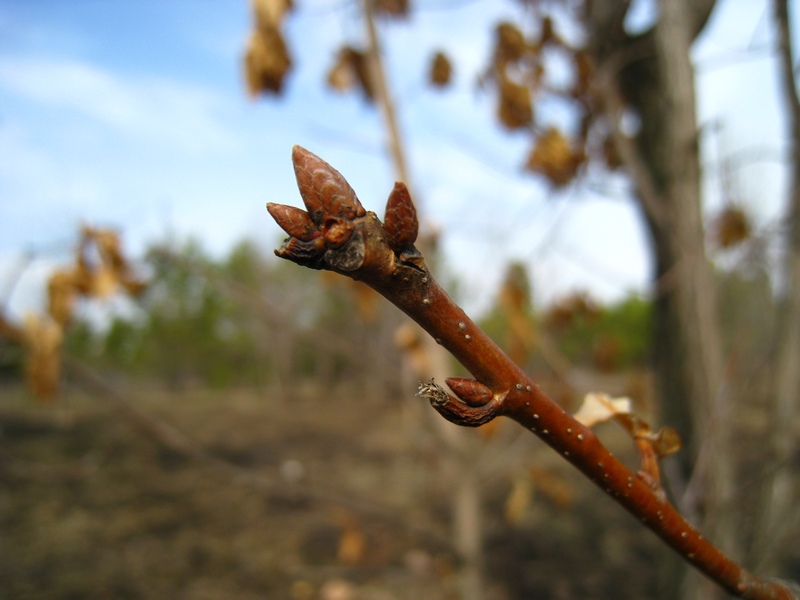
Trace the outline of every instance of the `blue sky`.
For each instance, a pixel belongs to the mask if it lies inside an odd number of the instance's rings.
[[[300,204],[289,159],[292,144],[300,143],[332,163],[346,176],[367,208],[380,214],[394,178],[384,147],[385,136],[379,115],[356,95],[337,95],[325,90],[324,79],[339,45],[363,41],[363,27],[355,2],[298,0],[285,30],[295,63],[282,99],[248,99],[241,77],[241,57],[251,24],[247,0],[36,0],[0,0],[0,294],[24,251],[38,256],[10,299],[13,316],[41,301],[42,280],[53,265],[68,258],[80,222],[119,228],[131,255],[139,257],[148,243],[197,236],[217,256],[246,236],[271,249],[282,236],[263,208],[267,201]],[[462,280],[461,291],[474,311],[486,306],[504,269],[496,266],[516,257],[528,265],[537,299],[543,302],[574,289],[585,289],[611,301],[632,290],[647,290],[649,262],[646,241],[623,179],[590,177],[589,185],[557,195],[519,169],[530,140],[503,132],[493,120],[492,97],[476,89],[476,75],[485,67],[494,23],[519,17],[518,2],[421,0],[410,22],[392,22],[381,27],[388,70],[410,159],[412,182],[426,225],[442,229],[447,268]],[[719,205],[719,160],[727,156],[742,157],[735,181],[762,225],[775,218],[783,199],[782,109],[775,97],[775,67],[769,53],[773,28],[765,0],[722,0],[708,31],[696,49],[700,116],[705,126],[703,144],[709,212]],[[446,92],[434,92],[424,84],[428,58],[438,48],[455,58],[456,84]],[[640,1],[639,19],[646,21],[653,6]]]

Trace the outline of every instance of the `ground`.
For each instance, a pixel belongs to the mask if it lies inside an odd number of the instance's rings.
[[[0,388],[0,599],[121,598],[343,600],[457,599],[460,562],[451,542],[451,499],[460,471],[475,468],[484,507],[484,572],[487,600],[586,598],[647,598],[655,595],[666,554],[652,535],[525,430],[508,421],[490,435],[470,432],[460,459],[448,450],[431,409],[419,398],[389,401],[342,389],[281,392],[238,390],[168,392],[125,384],[125,393],[137,411],[181,431],[204,456],[190,459],[164,449],[108,399],[71,390],[53,406],[39,405],[19,387]],[[636,461],[624,436],[614,430],[603,432],[617,453]]]

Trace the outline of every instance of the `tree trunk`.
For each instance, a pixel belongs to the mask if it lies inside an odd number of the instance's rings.
[[[758,511],[758,525],[754,542],[752,559],[758,561],[759,567],[769,571],[775,571],[777,558],[790,542],[788,538],[797,527],[797,521],[791,523],[795,515],[796,479],[791,472],[790,463],[797,441],[793,426],[797,415],[800,392],[800,279],[800,107],[795,80],[787,0],[774,0],[774,6],[778,37],[778,56],[783,96],[787,111],[788,127],[791,137],[789,190],[786,214],[786,242],[781,296],[776,335],[773,383],[774,387],[769,437],[772,446],[769,450],[768,471]]]
[[[608,74],[607,110],[611,109],[608,98],[618,95],[621,109],[634,112],[640,122],[625,161],[634,181],[655,254],[654,290],[655,294],[653,357],[661,422],[676,427],[685,445],[680,455],[678,491],[691,478],[685,503],[677,499],[686,515],[701,521],[704,514],[720,517],[719,503],[730,491],[733,471],[725,441],[727,409],[723,389],[723,362],[713,269],[706,257],[701,205],[701,180],[693,66],[690,59],[691,44],[707,20],[715,2],[690,2],[686,0],[663,0],[659,4],[659,18],[653,29],[636,37],[625,34],[622,25],[627,2],[589,4],[602,6],[587,21],[592,30],[590,47],[601,70]],[[730,522],[715,517],[715,523],[703,523],[710,536],[724,551],[731,551]],[[693,594],[668,588],[664,597],[688,597]],[[618,128],[620,113],[609,115]],[[680,579],[671,575],[670,583]]]

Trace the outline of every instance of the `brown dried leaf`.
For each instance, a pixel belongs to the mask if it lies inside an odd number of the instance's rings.
[[[547,15],[542,21],[540,38],[539,43],[542,46],[549,45],[563,45],[563,42],[555,31],[552,19]]]
[[[633,438],[642,439],[649,439],[650,435],[650,427],[648,423],[632,413],[627,414],[623,413],[615,415],[615,419]]]
[[[117,271],[104,264],[94,271],[91,282],[91,286],[89,295],[94,298],[103,299],[108,298],[116,292],[120,285],[120,282]]]
[[[262,93],[281,94],[285,75],[291,66],[291,62],[285,42],[279,29],[271,24],[256,29],[251,35],[244,58],[246,80],[249,93],[254,97]]]
[[[656,454],[660,457],[666,456],[677,452],[682,448],[682,443],[678,433],[674,428],[667,426],[663,426],[653,437],[652,444]]]
[[[536,142],[528,157],[525,168],[530,171],[544,175],[554,186],[561,187],[572,181],[585,158],[584,154],[574,152],[567,138],[556,128],[551,127],[545,130]]]
[[[361,90],[368,102],[374,101],[374,87],[369,72],[367,57],[365,53],[350,46],[344,46],[338,51],[336,61],[329,71],[327,78],[328,85],[337,92],[343,92],[348,91],[357,85]]]
[[[352,66],[346,58],[340,53],[334,65],[329,69],[327,77],[327,83],[330,88],[339,93],[343,93],[353,88],[357,83],[357,77]]]
[[[511,130],[528,127],[533,122],[533,109],[530,89],[502,76],[499,81],[499,101],[497,109],[497,115],[502,124]]]
[[[495,36],[494,63],[498,71],[502,71],[509,62],[515,62],[521,59],[525,53],[528,47],[523,34],[514,24],[507,22],[503,22],[496,27]]]
[[[78,272],[73,270],[55,270],[48,280],[48,312],[54,321],[63,326],[69,322],[74,312],[79,292],[78,283]]]
[[[713,238],[717,246],[722,249],[728,249],[736,246],[747,240],[751,237],[751,227],[749,215],[741,207],[735,206],[727,206],[720,213],[713,222]]]
[[[441,88],[447,87],[450,83],[452,78],[452,66],[450,61],[443,52],[437,51],[434,55],[431,64],[429,76],[429,81],[434,87]]]
[[[281,24],[286,13],[293,8],[293,4],[292,0],[252,0],[254,14],[257,27],[270,25],[276,27]]]
[[[61,346],[63,335],[61,326],[54,320],[48,317],[41,317],[29,312],[26,316],[23,328],[23,339],[26,350],[25,365],[25,373],[27,382],[30,389],[37,397],[47,401],[53,401],[58,394],[61,368]]]
[[[577,412],[572,416],[579,422],[585,426],[590,428],[594,426],[608,421],[613,418],[623,417],[630,414],[631,410],[631,403],[630,399],[625,397],[613,398],[607,394],[600,392],[591,392],[585,395],[583,403]]]
[[[110,268],[121,273],[128,269],[127,262],[122,254],[119,236],[116,231],[104,229],[87,229],[87,238],[94,241],[101,258],[102,262]]]

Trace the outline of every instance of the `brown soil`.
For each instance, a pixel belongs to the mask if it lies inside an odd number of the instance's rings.
[[[249,391],[186,392],[136,391],[134,403],[138,410],[183,432],[208,458],[191,460],[163,450],[110,401],[73,392],[54,406],[39,406],[20,389],[0,389],[0,598],[58,599],[83,598],[365,600],[458,599],[459,560],[450,543],[450,500],[458,470],[477,463],[484,506],[486,600],[586,598],[653,598],[666,555],[653,536],[523,429],[508,422],[488,437],[471,431],[460,463],[449,455],[429,408],[417,397],[394,403],[340,390],[325,397],[314,390],[294,391],[291,397]],[[631,444],[612,430],[602,431],[623,456]]]

